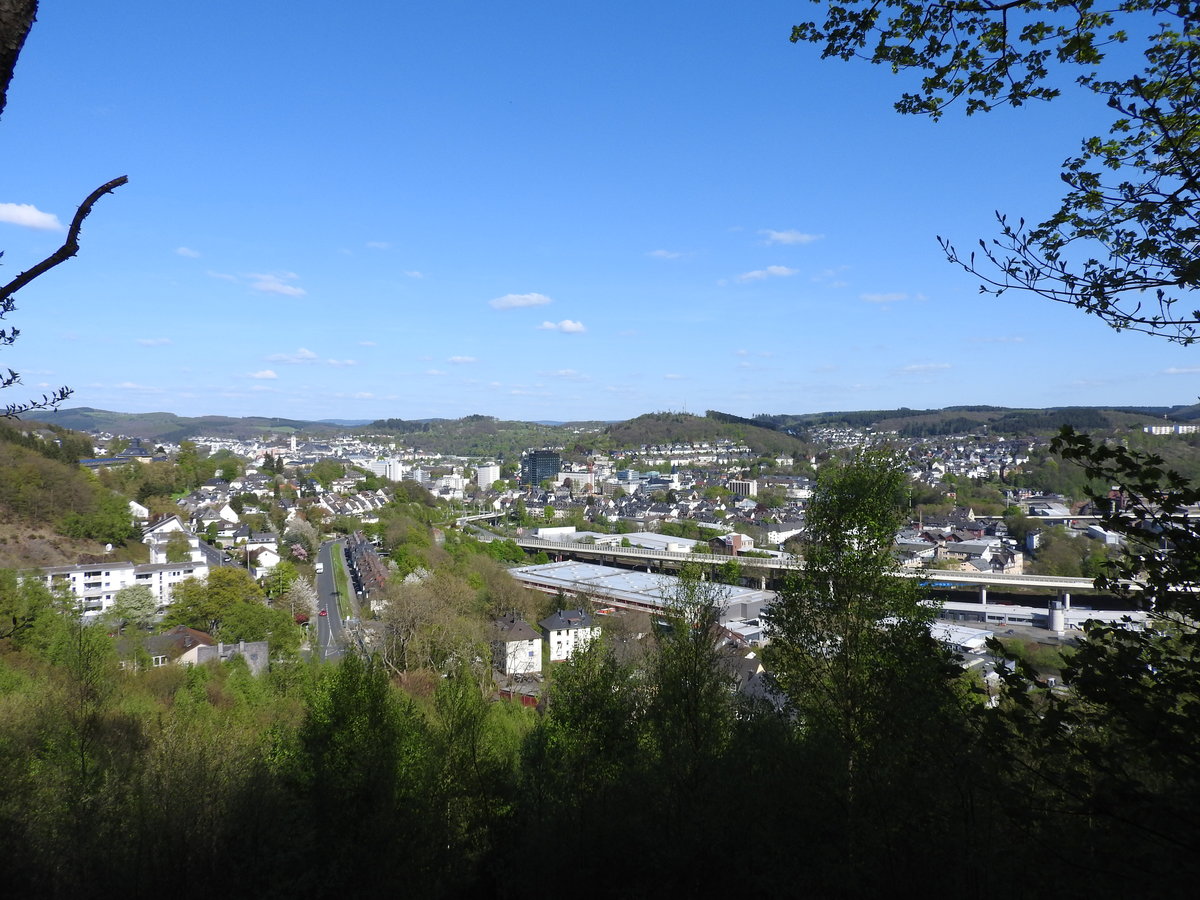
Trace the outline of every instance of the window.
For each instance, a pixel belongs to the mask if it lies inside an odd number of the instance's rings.
[[[152,663],[154,667],[161,667],[167,665],[168,657],[164,655],[160,656],[154,656],[152,659]]]

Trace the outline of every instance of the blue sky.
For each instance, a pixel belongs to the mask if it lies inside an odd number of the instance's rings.
[[[947,235],[964,247],[994,232],[994,209],[1040,220],[1060,199],[1059,166],[1084,136],[1106,130],[1106,110],[1085,97],[967,119],[954,111],[937,123],[892,112],[905,81],[866,63],[821,62],[813,48],[789,44],[790,27],[810,11],[800,2],[599,4],[364,1],[339,8],[309,0],[192,3],[75,1],[45,4],[20,60],[0,129],[0,242],[8,278],[55,249],[78,202],[95,186],[124,173],[131,183],[101,201],[84,228],[82,253],[23,291],[9,323],[23,332],[0,362],[21,372],[29,392],[68,383],[74,404],[118,410],[311,418],[452,417],[473,413],[528,419],[621,419],[656,410],[722,410],[742,414],[985,403],[1016,406],[1195,403],[1200,387],[1200,351],[1110,329],[1075,310],[1019,294],[979,296],[977,279],[945,263],[934,236]]]

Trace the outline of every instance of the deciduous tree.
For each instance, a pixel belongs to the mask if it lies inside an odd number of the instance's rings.
[[[948,259],[984,280],[980,290],[997,294],[1015,288],[1078,307],[1119,330],[1131,329],[1189,344],[1197,338],[1200,314],[1192,298],[1200,282],[1200,149],[1200,21],[1193,3],[1156,0],[1118,0],[1105,7],[1090,0],[1026,0],[936,3],[862,0],[848,3],[823,3],[826,18],[794,27],[792,41],[818,43],[824,57],[861,58],[921,76],[919,89],[904,93],[895,106],[900,112],[938,116],[958,102],[968,114],[1057,98],[1069,80],[1104,101],[1114,114],[1108,134],[1084,139],[1079,154],[1065,162],[1060,176],[1068,188],[1056,212],[1033,227],[999,212],[1000,237],[980,243],[979,255],[960,253],[952,242],[939,238]],[[1141,65],[1108,59],[1114,46],[1129,41],[1133,34],[1141,41]]]

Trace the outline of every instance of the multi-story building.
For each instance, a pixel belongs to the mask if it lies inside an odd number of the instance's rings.
[[[125,587],[143,584],[151,589],[160,607],[171,603],[171,593],[175,585],[188,578],[206,578],[210,567],[205,563],[190,561],[182,563],[161,563],[139,564],[127,562],[112,562],[43,568],[40,576],[50,589],[65,585],[72,591],[84,616],[89,617],[98,615],[113,606],[116,592]]]
[[[521,485],[526,486],[536,486],[545,480],[555,481],[561,469],[561,458],[557,451],[543,449],[526,451],[521,460]]]

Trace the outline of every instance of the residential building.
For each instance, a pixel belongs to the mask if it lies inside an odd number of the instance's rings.
[[[538,623],[543,630],[549,649],[549,658],[551,662],[568,659],[577,648],[581,649],[600,634],[601,628],[593,623],[592,615],[579,609],[574,610],[558,610],[551,616]]]
[[[491,644],[493,655],[493,667],[505,675],[526,675],[540,673],[542,666],[542,636],[522,619],[513,614],[495,620],[493,624],[493,637]]]
[[[70,589],[77,601],[80,610],[85,617],[94,617],[112,607],[117,591],[129,586],[144,585],[151,589],[160,607],[171,603],[171,592],[177,584],[188,578],[206,578],[210,567],[203,563],[189,561],[184,563],[166,563],[137,564],[126,562],[111,562],[42,568],[39,575],[50,589],[65,585]]]

